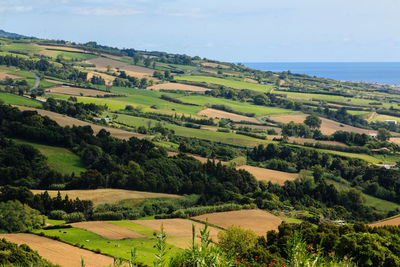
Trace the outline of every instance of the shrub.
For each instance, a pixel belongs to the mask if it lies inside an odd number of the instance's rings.
[[[84,221],[85,219],[85,217],[83,213],[79,212],[74,212],[72,213],[66,214],[63,216],[63,220],[64,220],[68,223]]]
[[[61,210],[54,210],[50,212],[49,217],[49,218],[59,220],[63,219],[63,218],[67,213],[65,211]]]

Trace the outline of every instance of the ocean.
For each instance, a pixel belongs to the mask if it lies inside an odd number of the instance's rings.
[[[255,69],[266,71],[280,72],[290,70],[292,73],[305,74],[312,76],[335,79],[336,80],[368,82],[384,83],[394,85],[400,85],[400,62],[262,62],[256,63],[242,63],[246,66]]]

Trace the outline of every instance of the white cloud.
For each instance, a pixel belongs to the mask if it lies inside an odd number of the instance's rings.
[[[1,7],[0,5],[0,13],[7,12],[27,12],[32,10],[32,6],[15,6]]]
[[[93,15],[96,16],[124,16],[137,14],[141,14],[143,12],[131,9],[115,9],[95,8],[91,9],[85,8],[81,8],[83,9],[75,9],[73,13],[75,14],[89,16]]]

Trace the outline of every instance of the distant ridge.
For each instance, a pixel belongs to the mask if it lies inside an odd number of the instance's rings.
[[[18,34],[14,33],[8,32],[5,31],[0,29],[0,36],[4,37],[13,38],[20,38],[25,39],[30,38],[34,38],[36,37],[31,37]]]

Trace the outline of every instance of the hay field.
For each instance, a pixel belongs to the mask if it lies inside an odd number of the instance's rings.
[[[53,49],[69,51],[74,52],[85,52],[84,50],[72,47],[63,46],[59,46],[45,45],[32,44],[33,46],[40,47],[46,49]]]
[[[158,220],[135,220],[131,222],[147,227],[159,232],[162,224],[167,235],[167,243],[168,243],[180,248],[187,248],[191,245],[192,231],[192,225],[194,224],[196,228],[196,241],[198,242],[201,240],[198,238],[199,234],[199,229],[203,229],[204,225],[200,223],[194,222],[190,220],[184,219],[162,219]],[[209,227],[210,235],[211,238],[216,241],[219,230],[213,227]]]
[[[124,139],[128,139],[132,137],[142,138],[149,137],[145,135],[126,131],[114,128],[102,126],[86,122],[70,117],[50,111],[33,108],[13,105],[23,111],[24,110],[35,110],[39,114],[43,116],[47,116],[58,123],[61,126],[91,126],[96,135],[102,128],[110,132],[111,136],[118,138]]]
[[[294,180],[299,177],[297,173],[290,173],[279,171],[268,169],[257,167],[246,165],[242,165],[244,166],[240,166],[236,168],[239,169],[245,170],[252,174],[257,180],[262,181],[277,183],[281,185],[283,185],[285,181],[290,180]]]
[[[279,217],[273,215],[263,210],[256,209],[254,210],[244,210],[224,212],[212,213],[202,215],[193,217],[193,219],[206,222],[207,218],[210,224],[215,225],[221,227],[225,229],[232,225],[239,226],[245,229],[253,230],[256,234],[261,235],[265,235],[267,231],[272,230],[277,230],[282,221]]]
[[[198,115],[202,115],[213,118],[222,118],[231,119],[231,120],[236,122],[245,121],[257,123],[259,123],[259,122],[256,118],[252,117],[249,117],[228,112],[210,108],[207,108],[202,110],[197,113]]]
[[[19,244],[26,244],[34,250],[35,250],[43,257],[53,263],[65,267],[74,267],[81,266],[81,257],[83,257],[86,267],[99,267],[110,266],[114,261],[112,257],[101,255],[84,249],[78,248],[68,244],[32,234],[24,233],[19,233],[17,234],[0,234],[0,238],[4,238],[11,242]]]
[[[331,120],[324,118],[319,118],[322,120],[321,127],[320,129],[323,134],[327,134],[328,135],[332,134],[337,131],[345,131],[359,133],[359,134],[366,133],[364,134],[376,133],[376,131],[372,130],[363,129],[347,125]],[[292,121],[296,123],[303,123],[306,118],[309,114],[297,114],[295,115],[294,115],[271,116],[270,119],[276,121],[284,123],[288,123]]]
[[[393,225],[397,226],[400,225],[400,216],[396,216],[396,217],[389,219],[380,221],[370,224],[368,225],[372,227],[379,226]]]
[[[207,88],[198,86],[189,85],[177,83],[164,83],[162,84],[158,84],[148,87],[148,89],[159,90],[163,89],[168,90],[181,90],[186,91],[203,92],[211,90]]]
[[[10,73],[0,71],[0,80],[5,80],[6,78],[7,77],[8,77],[12,79],[20,79],[24,77],[22,77],[17,75],[9,74]]]
[[[111,203],[109,204],[117,203],[122,200],[128,199],[143,198],[175,198],[180,197],[179,195],[147,192],[126,190],[120,189],[96,189],[94,190],[61,190],[60,192],[63,199],[67,193],[70,199],[75,199],[78,197],[82,200],[89,200],[93,201],[94,205],[106,203]],[[58,193],[58,190],[48,190],[49,196],[56,197]],[[35,194],[43,193],[46,190],[30,190]]]
[[[99,235],[107,239],[112,240],[117,240],[135,238],[146,238],[146,236],[136,232],[117,225],[101,221],[92,221],[88,222],[82,222],[74,223],[70,224],[71,226],[89,231]]]
[[[114,77],[114,76],[103,73],[92,71],[87,74],[87,80],[89,80],[90,81],[93,76],[98,76],[102,77],[105,81],[107,85],[112,85],[114,80],[117,77]]]
[[[137,66],[127,63],[118,61],[113,59],[102,57],[100,57],[87,60],[86,59],[85,63],[93,64],[97,66],[94,68],[87,68],[90,69],[96,69],[102,71],[107,71],[107,66],[110,65],[114,70],[115,72],[118,67],[121,70],[123,70],[129,75],[142,78],[143,77],[151,77],[153,74],[154,70],[147,68],[139,66]]]
[[[80,88],[76,87],[62,86],[55,86],[53,87],[47,88],[46,91],[47,92],[55,94],[74,95],[78,96],[82,94],[84,96],[93,96],[102,95],[100,96],[108,95],[112,95],[112,93],[107,92],[99,90],[89,89]]]
[[[204,62],[200,64],[203,65],[201,66],[216,68],[220,67],[221,68],[228,69],[231,67],[223,64],[214,63],[210,62]]]

